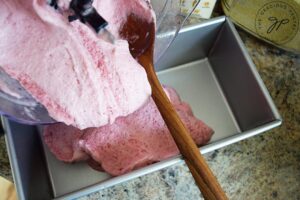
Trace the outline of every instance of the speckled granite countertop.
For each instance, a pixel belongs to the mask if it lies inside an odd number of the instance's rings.
[[[275,102],[284,121],[281,127],[277,128],[255,137],[242,141],[205,155],[205,157],[214,173],[230,199],[294,199],[300,199],[300,55],[289,53],[270,46],[256,39],[242,31],[239,31],[240,35],[262,78]],[[180,164],[127,182],[111,188],[106,189],[83,198],[81,200],[94,199],[101,199],[106,200],[115,199],[130,200],[147,199],[151,200],[160,199],[192,200],[201,199],[200,194],[185,164]],[[12,180],[12,178],[5,146],[4,138],[0,137],[0,175]]]

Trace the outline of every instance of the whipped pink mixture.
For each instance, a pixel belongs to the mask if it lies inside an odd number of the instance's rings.
[[[62,123],[53,125],[46,126],[44,130],[44,140],[53,154],[59,159],[66,162],[73,162],[86,160],[92,167],[100,170],[104,170],[113,175],[119,175],[141,167],[151,163],[166,159],[179,153],[175,143],[166,126],[153,100],[150,98],[146,105],[126,117],[119,117],[113,124],[97,128],[91,128],[84,130],[80,130]],[[175,90],[167,87],[165,90],[178,114],[188,129],[195,142],[199,145],[204,145],[209,141],[213,133],[212,129],[194,116],[190,107],[187,103],[181,101]]]
[[[151,94],[151,90],[144,70],[130,54],[127,41],[123,40],[117,40],[115,46],[96,37],[93,31],[79,21],[68,23],[67,18],[46,4],[46,0],[0,0],[0,65],[9,75],[18,80],[25,89],[35,98],[46,107],[49,113],[55,120],[83,129],[89,127],[97,127],[114,122],[117,117],[130,114],[145,104]],[[132,12],[137,16],[147,19],[153,18],[153,12],[149,6],[149,2],[144,0],[95,0],[94,5],[102,16],[110,23],[108,27],[117,38],[119,30],[126,20],[126,16]],[[59,1],[60,6],[67,8],[69,0]]]

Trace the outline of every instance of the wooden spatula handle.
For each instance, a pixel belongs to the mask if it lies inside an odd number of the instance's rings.
[[[151,63],[146,60],[148,59],[139,59],[147,72],[148,78],[152,88],[152,96],[166,124],[174,139],[176,144],[184,158],[201,192],[205,199],[212,200],[223,200],[227,199],[225,194],[209,167],[200,153],[198,148],[189,133],[185,126],[174,109],[172,105],[164,91],[156,75],[154,68]]]

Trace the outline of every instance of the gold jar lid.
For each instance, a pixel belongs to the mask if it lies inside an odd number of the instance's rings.
[[[300,9],[300,0],[286,0],[282,1],[274,0],[249,0],[245,1],[237,0],[222,0],[222,6],[224,11],[227,16],[229,16],[234,23],[243,29],[255,36],[274,45],[287,50],[296,52],[300,53],[300,35],[299,31]]]

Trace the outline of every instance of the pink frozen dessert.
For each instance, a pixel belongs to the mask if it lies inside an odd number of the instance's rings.
[[[180,153],[160,114],[151,97],[144,106],[128,116],[118,118],[113,124],[104,126],[97,128],[92,128],[81,130],[61,123],[44,127],[44,140],[52,153],[60,160],[67,162],[86,161],[94,168],[103,170],[114,176],[123,174],[132,170],[171,157]],[[194,116],[190,107],[187,103],[181,101],[175,90],[170,88],[164,88],[178,114],[189,131],[196,144],[203,145],[209,141],[213,133],[213,130]]]
[[[97,127],[113,123],[117,117],[124,116],[134,112],[145,104],[151,94],[151,89],[145,71],[131,55],[129,51],[128,42],[120,38],[119,31],[126,20],[127,15],[131,13],[146,19],[153,17],[153,12],[148,0],[95,0],[93,4],[98,11],[109,23],[108,29],[117,37],[115,44],[111,44],[97,37],[91,29],[79,21],[69,22],[63,11],[68,8],[69,0],[57,1],[61,7],[59,11],[48,5],[46,0],[0,0],[0,66],[12,77],[18,80],[27,91],[48,110],[49,114],[57,121],[82,129],[90,127]]]

